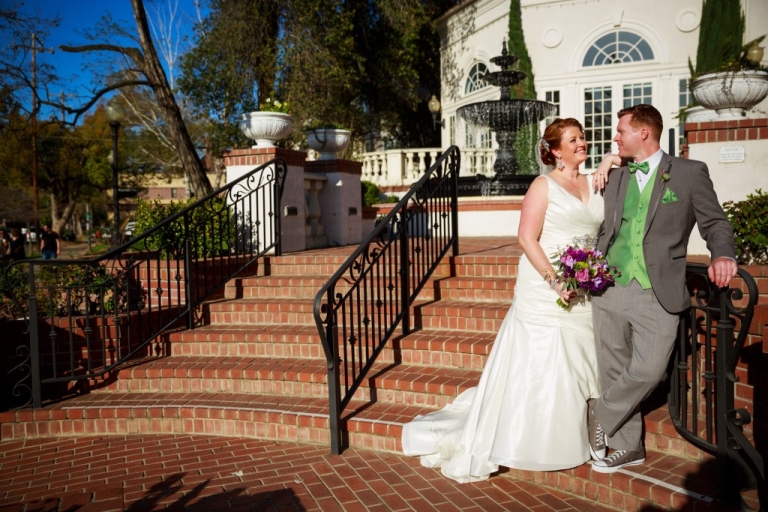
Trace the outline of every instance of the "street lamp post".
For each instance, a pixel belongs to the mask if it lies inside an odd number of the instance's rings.
[[[111,128],[113,148],[111,155],[113,191],[114,223],[114,227],[111,242],[113,248],[119,246],[121,237],[119,231],[120,226],[119,211],[118,188],[118,138],[120,125],[125,116],[125,112],[121,105],[117,102],[116,98],[112,98],[107,104],[106,109],[106,116]]]
[[[428,103],[428,109],[432,115],[433,121],[433,128],[437,132],[438,142],[438,146],[441,143],[440,130],[444,127],[445,123],[440,114],[441,108],[440,102],[435,95],[432,95]]]

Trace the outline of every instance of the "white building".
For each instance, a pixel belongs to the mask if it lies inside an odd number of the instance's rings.
[[[602,154],[611,150],[617,112],[626,106],[642,102],[654,104],[662,113],[666,129],[678,126],[677,115],[680,107],[689,103],[687,80],[689,76],[688,59],[695,61],[703,0],[646,0],[642,2],[626,0],[522,0],[522,17],[525,40],[533,66],[535,87],[539,98],[559,105],[559,117],[575,117],[584,123],[591,155],[585,167],[596,166]],[[441,41],[442,80],[440,98],[444,123],[441,140],[443,149],[454,144],[460,146],[495,147],[495,141],[484,135],[469,137],[456,115],[457,108],[470,103],[498,99],[500,88],[484,84],[481,77],[486,70],[499,70],[489,60],[499,54],[509,31],[509,0],[465,0],[438,19]],[[768,32],[768,0],[742,0],[746,24],[745,39],[750,41]],[[767,100],[749,114],[764,117],[768,107]],[[662,138],[662,149],[669,151],[667,135]],[[679,154],[679,138],[675,154]]]

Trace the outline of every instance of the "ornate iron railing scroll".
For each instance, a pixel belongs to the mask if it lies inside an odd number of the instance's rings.
[[[744,285],[746,292],[739,288],[719,289],[709,280],[707,266],[698,264],[687,264],[687,285],[693,296],[692,306],[682,317],[672,363],[671,385],[668,400],[670,414],[677,431],[687,440],[699,448],[716,455],[718,472],[718,495],[723,501],[735,503],[740,501],[737,466],[742,470],[748,484],[757,487],[762,510],[767,506],[764,460],[743,432],[743,426],[750,423],[751,416],[748,410],[734,406],[735,384],[739,379],[735,372],[748,334],[758,296],[757,286],[753,278],[741,268],[730,286]]]
[[[40,407],[46,398],[42,388],[57,387],[57,397],[84,391],[109,377],[108,373],[131,360],[166,353],[158,337],[170,328],[191,328],[197,323],[196,312],[203,300],[222,294],[225,283],[270,251],[280,256],[280,200],[287,170],[284,160],[276,159],[262,165],[168,218],[121,246],[97,258],[82,260],[25,260],[9,265],[5,272],[5,293],[16,309],[23,312],[28,340],[14,350],[17,363],[10,365],[14,399],[3,408]],[[27,284],[19,286],[19,275],[25,275]]]
[[[410,316],[411,305],[444,256],[452,249],[454,256],[458,254],[458,224],[457,193],[460,158],[459,150],[454,145],[445,152],[398,203],[317,294],[314,303],[314,317],[326,355],[328,370],[331,446],[333,453],[341,453],[341,414],[362,382],[381,351],[400,324],[404,335],[411,331]]]

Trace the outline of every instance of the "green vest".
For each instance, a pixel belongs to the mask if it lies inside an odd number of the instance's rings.
[[[643,240],[649,205],[656,172],[655,168],[641,193],[635,176],[631,176],[626,195],[619,232],[606,257],[611,265],[616,266],[622,275],[616,278],[616,283],[626,286],[634,279],[645,289],[651,288],[651,284],[646,267],[643,248]]]

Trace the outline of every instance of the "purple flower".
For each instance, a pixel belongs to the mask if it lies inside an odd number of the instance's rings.
[[[615,275],[620,275],[615,266],[611,267],[601,252],[591,247],[581,248],[575,245],[566,248],[556,256],[558,262],[555,277],[566,288],[572,290],[580,290],[587,293],[597,293],[603,291],[609,286],[614,283]],[[568,308],[565,304],[558,300],[558,304],[564,308]]]

